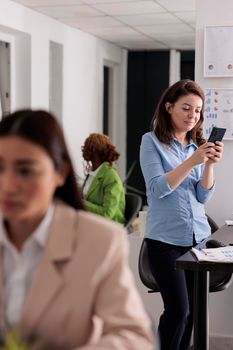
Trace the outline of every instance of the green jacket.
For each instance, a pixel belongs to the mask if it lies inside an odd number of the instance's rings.
[[[114,168],[110,167],[108,163],[106,162],[103,164],[93,180],[89,188],[87,193],[84,197],[85,201],[85,205],[88,210],[92,212],[103,216],[118,222],[124,225],[125,219],[125,191],[121,180],[117,172]]]

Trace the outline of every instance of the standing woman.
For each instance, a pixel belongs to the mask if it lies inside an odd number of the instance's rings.
[[[213,172],[214,164],[221,160],[223,149],[223,142],[214,143],[205,142],[202,131],[204,100],[203,90],[194,82],[189,80],[181,80],[170,87],[164,92],[159,102],[152,120],[152,130],[142,137],[140,153],[140,162],[146,185],[148,205],[147,240],[150,262],[155,278],[158,283],[164,304],[164,311],[160,318],[158,330],[160,336],[161,350],[188,350],[192,331],[193,277],[191,272],[180,271],[175,269],[175,261],[195,244],[200,242],[211,233],[205,214],[204,205],[212,196],[214,189],[214,179]]]
[[[67,149],[62,131],[54,117],[45,111],[22,110],[12,114],[0,121],[0,213],[0,323],[1,331],[17,328],[30,339],[46,345],[48,349],[73,349],[82,350],[109,349],[113,350],[152,349],[152,342],[149,322],[135,287],[127,262],[127,244],[125,230],[114,223],[85,211],[76,182],[73,167]]]
[[[87,162],[85,171],[87,172],[87,177],[84,183],[83,190],[85,207],[92,212],[103,216],[119,223],[124,224],[125,220],[125,192],[123,184],[117,171],[114,166],[114,162],[118,159],[120,155],[113,144],[111,140],[107,135],[100,133],[92,133],[85,141],[82,150],[84,160]]]

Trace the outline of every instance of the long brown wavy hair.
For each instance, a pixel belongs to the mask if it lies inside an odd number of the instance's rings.
[[[111,140],[110,137],[102,133],[91,133],[86,140],[85,139],[84,145],[82,148],[83,157],[85,161],[90,162],[94,154],[98,156],[101,162],[108,162],[110,166],[112,166],[114,161],[115,161],[119,158],[120,154],[116,149]]]
[[[167,102],[173,104],[177,102],[179,98],[192,94],[199,96],[203,102],[202,109],[200,113],[200,118],[198,122],[192,130],[187,133],[188,138],[194,140],[192,141],[199,146],[204,143],[205,143],[205,139],[203,135],[203,131],[202,126],[204,118],[203,114],[205,97],[203,91],[199,85],[195,82],[191,80],[185,79],[177,82],[165,90],[160,99],[151,122],[151,131],[153,131],[160,141],[164,143],[169,145],[174,138],[173,133],[173,129],[171,120],[171,116],[167,111],[165,106]]]
[[[70,206],[76,209],[84,209],[83,203],[80,190],[77,185],[76,178],[73,166],[66,144],[63,132],[55,117],[49,112],[42,110],[37,110],[25,109],[14,112],[0,121],[0,138],[11,136],[18,136],[35,144],[44,149],[44,150],[52,160],[54,167],[57,171],[61,171],[65,164],[68,166],[68,171],[65,182],[62,186],[56,189],[54,196],[61,199]]]

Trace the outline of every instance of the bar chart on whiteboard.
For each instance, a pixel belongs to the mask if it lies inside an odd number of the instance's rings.
[[[204,130],[204,133],[207,139],[210,134],[213,127],[214,126],[222,127],[227,129],[224,140],[233,140],[233,89],[214,89],[206,89],[205,92]]]

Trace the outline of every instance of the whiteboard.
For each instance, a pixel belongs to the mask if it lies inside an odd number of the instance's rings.
[[[215,88],[217,89],[210,88],[212,89],[205,89],[205,100],[204,123],[204,133],[207,139],[214,125],[215,126],[222,127],[227,129],[224,140],[233,140],[233,89],[223,89]]]
[[[204,77],[233,77],[233,26],[209,26],[205,28],[204,41]]]

